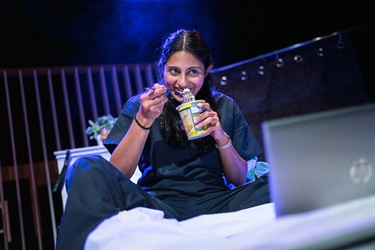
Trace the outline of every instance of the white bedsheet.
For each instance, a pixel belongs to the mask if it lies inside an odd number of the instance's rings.
[[[128,211],[124,211],[102,222],[87,238],[85,250],[102,249],[222,249],[278,249],[325,248],[353,242],[367,235],[375,236],[375,195],[363,198],[321,209],[276,219],[274,211],[274,204],[270,203],[237,212],[199,216],[180,222],[174,219],[164,219],[161,211],[144,208],[138,208]]]

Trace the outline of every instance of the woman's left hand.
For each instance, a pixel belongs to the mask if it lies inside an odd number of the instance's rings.
[[[205,110],[202,114],[194,118],[194,122],[197,128],[199,128],[203,127],[207,124],[207,129],[203,132],[203,136],[209,134],[213,137],[216,142],[216,144],[221,145],[226,143],[228,139],[227,135],[223,129],[222,129],[218,115],[218,113],[212,110],[209,104],[210,103],[204,102],[206,103],[201,103],[196,106],[202,108]]]

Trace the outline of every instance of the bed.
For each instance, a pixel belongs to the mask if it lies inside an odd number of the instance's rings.
[[[85,250],[100,249],[192,249],[328,249],[354,248],[359,249],[375,249],[375,194],[320,209],[302,213],[276,218],[274,210],[274,202],[235,212],[199,216],[183,221],[178,221],[174,219],[164,219],[162,211],[145,208],[137,208],[127,211],[123,211],[99,224],[97,228],[90,233],[85,244]]]
[[[88,236],[85,246],[85,250],[98,249],[240,249],[340,249],[350,247],[357,247],[363,249],[375,249],[375,194],[347,202],[312,211],[276,218],[274,211],[274,204],[270,203],[236,212],[199,216],[180,222],[173,219],[164,219],[162,211],[143,208],[136,208],[128,211],[124,211],[104,221]]]

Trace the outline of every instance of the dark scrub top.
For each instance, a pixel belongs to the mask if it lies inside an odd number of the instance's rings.
[[[223,172],[220,157],[218,150],[214,146],[209,152],[203,153],[199,152],[194,148],[194,144],[191,140],[189,145],[183,148],[176,148],[167,144],[162,138],[159,130],[158,123],[154,122],[151,129],[138,166],[143,176],[138,180],[138,184],[151,195],[159,199],[173,207],[178,211],[183,212],[183,210],[196,210],[196,214],[203,212],[213,206],[218,204],[206,203],[206,199],[214,199],[225,191],[230,189],[225,183],[223,177]],[[222,127],[232,140],[233,145],[241,157],[247,160],[259,155],[263,152],[243,115],[235,101],[231,97],[219,92],[214,92],[214,97],[218,107],[221,117],[220,121]],[[140,103],[140,94],[131,98],[126,102],[120,115],[104,144],[111,153],[120,142],[125,135],[131,124],[134,116],[138,111]]]

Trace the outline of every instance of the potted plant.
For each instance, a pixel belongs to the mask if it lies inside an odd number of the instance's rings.
[[[90,126],[86,128],[86,133],[89,137],[91,139],[96,139],[98,143],[98,145],[102,145],[103,142],[106,138],[113,126],[117,119],[112,116],[113,115],[107,114],[109,115],[100,116],[95,122],[92,120],[88,120],[88,122]]]

